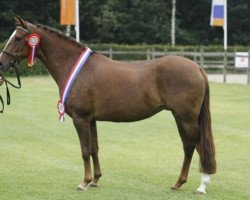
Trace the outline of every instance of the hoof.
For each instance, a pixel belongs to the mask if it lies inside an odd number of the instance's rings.
[[[175,186],[173,186],[172,185],[171,190],[176,190],[174,191],[180,190],[180,188]]]
[[[196,193],[199,194],[206,194],[206,190],[205,192],[206,188],[206,184],[202,184],[197,188]]]
[[[87,189],[87,186],[82,185],[84,184],[79,184],[81,185],[77,185],[79,186],[75,189],[78,191],[87,191],[88,187]]]
[[[206,194],[205,187],[201,187],[201,186],[196,190],[196,194],[202,195],[200,194]]]
[[[92,182],[88,185],[91,187],[99,187],[99,184],[94,182]]]
[[[200,191],[197,190],[197,191],[193,193],[200,195],[205,195],[207,193],[204,191]]]

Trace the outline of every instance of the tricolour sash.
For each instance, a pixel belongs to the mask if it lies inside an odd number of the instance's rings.
[[[80,71],[84,66],[84,65],[88,59],[92,52],[92,51],[90,48],[86,47],[78,59],[76,63],[69,74],[65,83],[63,91],[60,96],[60,99],[57,106],[59,115],[59,119],[62,123],[65,119],[65,105],[64,105],[68,96],[73,83],[75,79]]]

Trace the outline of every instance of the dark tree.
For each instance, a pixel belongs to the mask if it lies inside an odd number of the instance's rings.
[[[171,0],[90,0],[80,0],[80,22],[81,40],[90,43],[98,43],[149,44],[170,44],[171,20],[171,8],[172,10]],[[210,45],[223,43],[223,28],[209,26],[211,7],[211,0],[176,0],[176,45]],[[0,1],[0,6],[1,10],[0,15],[0,42],[6,40],[14,29],[14,22],[13,17],[18,14],[23,18],[35,23],[37,22],[58,28],[64,31],[66,27],[60,26],[59,22],[60,10],[59,0],[38,0],[34,1],[28,0],[17,0],[13,1]],[[228,45],[250,45],[250,23],[249,0],[228,0]]]

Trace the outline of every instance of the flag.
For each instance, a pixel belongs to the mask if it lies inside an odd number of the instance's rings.
[[[60,24],[63,25],[75,25],[76,23],[76,9],[75,9],[76,7],[75,2],[76,4],[76,0],[60,0]]]
[[[213,26],[224,26],[225,24],[225,17],[224,13],[225,11],[226,1],[224,0],[212,0],[212,7],[211,12],[210,25]]]

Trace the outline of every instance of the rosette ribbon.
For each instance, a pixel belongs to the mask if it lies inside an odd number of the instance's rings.
[[[27,43],[30,48],[29,55],[27,59],[28,66],[31,67],[33,64],[34,66],[35,61],[36,47],[39,45],[40,41],[40,37],[39,35],[35,33],[30,33],[32,34],[28,35],[27,39]]]

